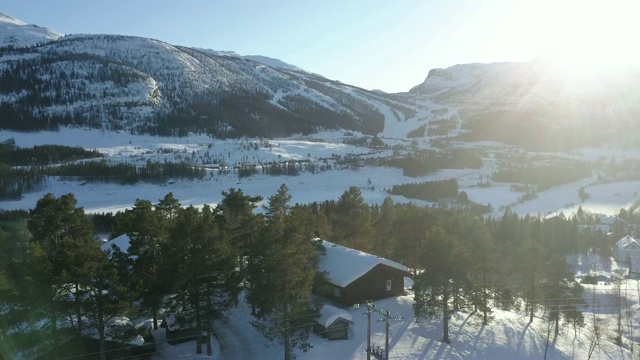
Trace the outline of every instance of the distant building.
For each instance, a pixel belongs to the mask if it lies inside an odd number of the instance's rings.
[[[616,249],[617,261],[627,263],[629,266],[629,272],[634,274],[640,273],[640,243],[631,236],[627,235],[621,239],[616,242]]]
[[[112,245],[114,245],[121,251],[127,253],[128,249],[130,245],[130,239],[128,235],[124,234],[121,235],[110,240],[104,243],[100,246],[103,251],[112,250]]]
[[[408,268],[403,265],[393,261],[326,241],[321,241],[326,250],[326,254],[320,258],[319,271],[327,271],[331,288],[331,293],[327,295],[327,299],[343,306],[348,306],[368,300],[376,300],[404,294],[404,278],[411,276]]]

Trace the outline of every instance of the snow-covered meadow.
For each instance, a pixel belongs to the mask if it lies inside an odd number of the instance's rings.
[[[333,169],[315,174],[303,172],[296,176],[274,176],[258,174],[240,179],[235,172],[220,174],[218,170],[210,170],[202,181],[173,181],[162,185],[142,184],[131,186],[49,179],[43,189],[25,195],[18,201],[0,201],[0,210],[31,209],[42,196],[50,192],[57,196],[73,192],[79,204],[88,214],[123,210],[132,206],[137,198],[155,202],[170,192],[185,206],[216,205],[222,198],[221,192],[232,188],[241,189],[244,193],[269,198],[283,182],[289,188],[293,204],[336,199],[351,186],[358,186],[368,204],[380,204],[389,195],[386,190],[394,185],[422,181],[456,178],[460,185],[460,191],[466,192],[470,200],[483,205],[491,204],[493,209],[491,216],[500,216],[506,207],[521,215],[529,214],[542,216],[563,212],[567,215],[575,213],[580,206],[586,211],[611,215],[640,199],[640,180],[594,185],[595,176],[539,192],[536,199],[524,202],[517,201],[522,194],[511,189],[509,184],[497,183],[487,188],[478,186],[479,180],[488,179],[493,169],[492,159],[487,159],[485,168],[479,170],[457,169],[445,169],[418,179],[404,176],[401,169],[365,166],[357,169]],[[326,132],[315,135],[311,138],[218,140],[204,135],[194,135],[187,137],[166,138],[78,128],[69,128],[56,132],[22,133],[7,131],[0,132],[0,142],[12,138],[18,147],[28,147],[41,144],[67,145],[99,150],[107,161],[143,164],[148,160],[163,161],[205,156],[227,166],[263,163],[275,161],[302,160],[320,161],[337,156],[357,155],[370,156],[388,156],[390,151],[384,150],[374,152],[370,149],[343,143],[344,134],[339,132]],[[610,149],[590,149],[582,156],[589,159],[601,156],[612,158],[617,154]],[[579,199],[578,190],[583,186],[591,197],[583,202]],[[394,202],[423,202],[392,195]],[[632,157],[638,154],[629,151],[618,153],[620,157]]]

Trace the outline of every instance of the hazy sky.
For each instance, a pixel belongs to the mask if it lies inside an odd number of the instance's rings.
[[[607,59],[640,64],[638,40],[640,33],[640,1],[542,0],[301,0],[267,0],[261,1],[227,0],[2,0],[0,12],[31,24],[40,25],[65,34],[98,33],[131,35],[155,38],[172,44],[238,52],[242,55],[261,55],[273,57],[326,77],[365,88],[396,92],[407,91],[424,80],[430,69],[463,63],[509,61],[528,61],[548,53],[556,54],[568,61],[603,61]]]

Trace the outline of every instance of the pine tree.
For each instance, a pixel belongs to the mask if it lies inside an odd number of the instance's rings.
[[[490,291],[494,290],[495,275],[498,271],[499,262],[497,256],[497,250],[493,239],[484,223],[478,220],[473,219],[468,222],[468,226],[463,226],[461,231],[468,235],[466,246],[471,254],[469,266],[469,278],[473,286],[472,295],[472,300],[475,311],[481,311],[483,316],[483,325],[488,324],[488,316],[491,311],[489,304]]]
[[[124,342],[132,337],[133,333],[133,328],[127,329],[130,331],[123,331],[123,329],[113,326],[113,321],[117,316],[122,316],[129,307],[129,298],[125,280],[128,275],[118,271],[117,267],[112,264],[106,253],[101,251],[90,255],[85,254],[93,275],[89,282],[89,292],[84,305],[85,313],[90,325],[97,330],[98,334],[100,354],[101,359],[107,359],[106,340],[108,338],[117,341]]]
[[[232,188],[227,192],[222,191],[223,199],[216,208],[215,214],[221,229],[225,232],[233,245],[238,251],[241,257],[239,261],[241,271],[245,271],[245,266],[250,267],[252,262],[251,258],[252,245],[262,226],[262,217],[253,213],[258,204],[263,198],[260,196],[251,196],[243,194],[242,190],[237,190]]]
[[[180,202],[174,198],[173,193],[170,192],[161,200],[156,204],[155,209],[162,217],[171,221],[176,215],[176,214],[181,208]]]
[[[178,307],[177,321],[182,325],[192,326],[201,331],[210,331],[214,321],[222,316],[225,310],[236,303],[240,289],[240,275],[236,268],[236,253],[224,233],[220,231],[209,206],[205,206],[201,212],[191,206],[176,212],[168,246],[172,255],[168,265],[169,271],[176,276],[173,281]]]
[[[274,196],[270,197],[267,207],[267,223],[264,232],[256,246],[254,274],[251,278],[252,284],[248,297],[249,302],[257,306],[256,319],[253,324],[270,342],[278,339],[284,344],[284,360],[295,359],[294,348],[307,352],[311,346],[308,341],[309,331],[314,318],[318,316],[319,304],[312,301],[311,294],[317,271],[319,257],[316,251],[316,246],[310,239],[309,227],[300,225],[312,223],[308,212],[301,207],[294,207],[290,214],[288,202],[290,197],[284,184]]]
[[[150,311],[153,317],[153,327],[157,330],[158,322],[158,313],[162,305],[162,299],[168,293],[170,286],[170,274],[166,269],[166,258],[172,255],[166,252],[167,231],[163,214],[153,210],[152,205],[148,200],[137,199],[132,209],[126,210],[118,224],[118,228],[130,237],[130,245],[127,251],[132,263],[131,272],[131,291],[136,295],[136,299],[141,301],[141,306]],[[175,212],[173,209],[171,217]]]
[[[467,255],[456,236],[445,232],[444,227],[436,226],[429,230],[426,236],[424,250],[420,257],[420,265],[423,270],[415,277],[413,289],[415,302],[413,306],[416,319],[431,319],[441,315],[443,323],[443,342],[450,343],[449,334],[449,318],[451,310],[450,305],[456,288],[466,275],[465,265],[467,260]]]
[[[372,247],[373,251],[377,255],[387,258],[391,258],[392,256],[393,243],[391,239],[393,235],[393,224],[396,218],[396,213],[393,201],[391,197],[386,197],[379,209],[376,215],[372,220],[375,235],[374,235]]]
[[[91,263],[85,260],[100,251],[98,244],[93,239],[93,233],[92,224],[85,215],[83,209],[76,207],[77,202],[73,194],[68,194],[56,199],[50,192],[37,202],[36,206],[30,213],[28,224],[29,230],[32,234],[31,245],[27,255],[27,262],[34,266],[31,272],[35,277],[33,295],[43,296],[50,315],[52,331],[55,335],[59,317],[66,316],[75,320],[75,327],[78,334],[83,334],[83,302],[86,298],[89,287],[89,283],[94,274],[91,270]],[[44,299],[33,299],[37,303]]]
[[[406,204],[398,212],[392,226],[393,237],[389,238],[393,240],[392,258],[406,265],[413,270],[415,276],[422,264],[420,258],[425,246],[425,238],[427,231],[434,224],[435,218],[430,209],[419,207],[414,204]]]
[[[333,241],[351,248],[363,251],[370,251],[374,232],[369,213],[369,207],[365,202],[360,191],[357,187],[353,186],[346,190],[337,201],[335,211],[332,215],[331,219],[332,225]]]

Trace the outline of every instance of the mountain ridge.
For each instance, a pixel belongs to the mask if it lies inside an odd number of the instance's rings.
[[[28,46],[6,45],[0,49],[0,128],[24,131],[56,130],[60,126],[70,125],[168,136],[202,133],[217,137],[278,137],[340,129],[358,134],[402,139],[417,138],[444,146],[453,141],[494,141],[531,149],[555,151],[616,141],[631,145],[638,144],[633,134],[640,129],[640,69],[636,67],[615,67],[601,73],[578,73],[574,69],[541,59],[524,62],[508,62],[459,64],[443,69],[431,69],[424,81],[405,93],[389,94],[331,80],[280,60],[258,55],[242,56],[232,51],[220,51],[173,45],[160,40],[123,35],[59,34],[52,38],[23,36],[32,39]],[[4,15],[0,20],[0,39],[6,39],[5,33],[20,31],[30,34],[32,28],[41,29]]]
[[[54,31],[48,28],[35,25],[30,25],[22,21],[0,12],[0,47],[5,47],[10,46],[18,48],[32,46],[42,43],[57,40],[65,35]]]

